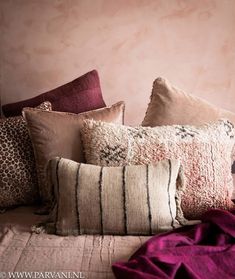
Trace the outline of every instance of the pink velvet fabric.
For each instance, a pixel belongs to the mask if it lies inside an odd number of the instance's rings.
[[[102,92],[100,87],[100,83],[98,73],[95,69],[78,78],[66,84],[30,99],[14,103],[3,105],[2,109],[5,116],[7,117],[21,115],[21,112],[24,107],[35,107],[45,101],[50,101],[52,105],[52,109],[55,111],[62,111],[66,112],[79,113],[96,109],[101,108],[106,106],[102,96]]]
[[[171,232],[153,237],[148,241],[132,256],[128,262],[118,262],[113,265],[113,270],[117,278],[134,279],[152,279],[156,278],[167,279],[174,279],[190,278],[195,279],[204,278],[208,279],[223,278],[235,278],[235,270],[234,266],[235,258],[235,211],[231,212],[220,210],[210,210],[202,217],[202,223],[194,226],[184,227]]]

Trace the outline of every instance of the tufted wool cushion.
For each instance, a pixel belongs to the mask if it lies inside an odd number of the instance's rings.
[[[233,125],[228,120],[222,120],[210,125],[205,125],[200,127],[190,126],[162,126],[153,128],[147,127],[138,127],[134,128],[125,126],[86,120],[84,123],[83,134],[82,136],[86,155],[87,163],[104,166],[120,166],[134,164],[148,164],[165,159],[180,159],[182,163],[185,173],[186,189],[182,197],[182,207],[186,218],[199,218],[204,212],[210,208],[220,208],[229,209],[233,207],[231,200],[233,185],[231,173],[231,154],[235,142]]]
[[[204,124],[209,122],[213,122],[222,118],[228,118],[235,126],[235,113],[219,108],[202,99],[195,96],[189,94],[181,90],[170,84],[170,82],[166,79],[159,77],[154,81],[152,90],[151,99],[147,109],[146,114],[142,123],[142,126],[148,126],[153,127],[163,125],[199,125]],[[235,173],[235,161],[231,172]]]
[[[207,102],[202,99],[189,94],[175,87],[166,79],[159,77],[154,81],[152,90],[151,99],[147,109],[146,114],[142,123],[142,126],[148,126],[153,127],[163,125],[199,125],[204,124],[209,122],[213,122],[223,118],[229,119],[235,126],[235,113],[225,110],[219,108]]]
[[[48,187],[46,177],[46,171],[45,173],[47,162],[54,157],[59,156],[74,160],[78,162],[84,162],[84,158],[80,135],[80,131],[83,124],[83,120],[88,118],[121,124],[123,123],[124,115],[124,102],[120,102],[112,106],[88,112],[77,114],[58,112],[47,112],[34,109],[27,109],[23,110],[23,114],[27,122],[34,150],[36,162],[39,184],[40,195],[44,204],[49,205],[51,204],[51,191],[53,190]]]
[[[20,205],[31,204],[35,202],[38,198],[38,187],[34,155],[32,146],[26,123],[22,116],[12,117],[5,119],[1,119],[0,124],[0,207],[3,208]],[[51,105],[49,102],[45,102],[38,107],[43,110],[51,110]]]
[[[180,193],[182,185],[180,166],[180,162],[176,160],[167,160],[160,162],[155,165],[118,167],[103,167],[85,164],[80,164],[70,160],[61,158],[54,158],[49,162],[48,171],[48,176],[55,190],[56,202],[52,216],[53,227],[55,233],[60,235],[99,234],[138,235],[149,235],[179,227],[180,225],[177,219],[177,210],[180,211],[179,203],[176,204],[176,195],[180,200]],[[178,191],[176,191],[176,182],[178,182]]]
[[[53,110],[58,111],[70,112],[75,113],[79,113],[105,107],[105,103],[102,96],[102,92],[100,87],[100,83],[98,73],[95,69],[78,78],[66,84],[45,93],[39,95],[33,98],[25,100],[20,102],[3,105],[2,109],[5,116],[14,116],[21,115],[21,112],[24,107],[35,107],[41,103],[45,101],[50,101],[52,105]]]

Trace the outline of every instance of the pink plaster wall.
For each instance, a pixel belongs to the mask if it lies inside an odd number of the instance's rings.
[[[235,1],[230,0],[56,0],[0,0],[1,12],[0,16],[1,32],[1,87],[2,103],[14,102],[31,97],[69,81],[90,70],[95,68],[99,71],[105,100],[109,104],[123,99],[127,105],[126,118],[128,124],[138,124],[142,121],[149,98],[153,80],[158,76],[163,76],[169,79],[178,86],[193,94],[203,97],[217,105],[235,112]]]

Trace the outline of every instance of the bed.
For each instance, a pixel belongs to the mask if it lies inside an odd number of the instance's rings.
[[[113,236],[83,235],[76,237],[71,236],[67,237],[45,234],[39,234],[31,233],[31,226],[39,222],[43,222],[47,217],[34,214],[36,207],[19,207],[0,214],[0,272],[24,271],[37,272],[45,272],[49,271],[54,272],[81,272],[85,278],[115,278],[111,269],[112,263],[122,261],[128,260],[132,254],[151,237],[141,236]]]
[[[45,170],[49,160],[57,156],[78,162],[85,162],[100,167],[100,177],[103,177],[103,168],[111,166],[119,168],[123,167],[122,174],[126,165],[144,165],[171,158],[176,159],[180,151],[188,170],[187,175],[191,177],[191,173],[195,173],[196,165],[198,173],[193,177],[196,181],[197,190],[201,189],[203,195],[196,191],[194,207],[190,202],[196,183],[188,183],[184,198],[185,212],[194,213],[196,207],[202,209],[198,201],[202,200],[206,205],[208,201],[215,207],[220,208],[213,202],[227,199],[231,203],[231,193],[233,186],[230,175],[231,161],[231,148],[234,144],[233,124],[228,121],[217,120],[224,116],[234,122],[234,114],[220,110],[202,101],[175,89],[166,80],[159,78],[154,81],[151,100],[141,127],[120,126],[124,123],[124,101],[109,107],[105,107],[100,88],[98,75],[96,71],[92,71],[68,85],[39,96],[39,98],[4,106],[4,113],[9,117],[1,123],[1,140],[6,143],[3,152],[0,152],[0,172],[3,176],[0,197],[0,207],[5,208],[21,204],[32,204],[32,196],[36,201],[40,193],[41,202],[52,201],[51,192],[45,171],[36,176],[36,170]],[[128,236],[98,235],[60,236],[53,234],[39,233],[32,233],[31,227],[36,224],[45,222],[48,217],[33,214],[37,208],[33,207],[18,207],[0,214],[0,278],[7,278],[9,272],[81,272],[80,278],[115,278],[112,269],[112,264],[127,261],[135,251],[146,243],[150,236]],[[102,122],[102,132],[108,131],[116,137],[110,137],[102,143],[103,137],[98,133],[94,138],[88,128],[94,124],[96,120]],[[140,148],[135,148],[135,142],[146,151],[147,146],[150,151],[134,155],[138,160],[130,161],[128,156]],[[166,154],[168,143],[172,141],[172,134],[175,138],[174,146],[178,148],[172,148],[177,154]],[[45,102],[37,109],[23,109],[24,119],[20,116],[23,108],[29,106],[35,107],[45,100],[50,100],[52,104]],[[74,102],[72,91],[78,98],[83,93],[87,102]],[[81,132],[84,128],[84,121],[87,125],[87,140],[83,138],[84,149],[82,143]],[[159,135],[164,135],[159,145],[164,148],[158,150],[155,145]],[[167,100],[173,100],[172,104],[162,104],[162,96],[163,92]],[[204,149],[204,141],[199,139],[209,139],[208,149]],[[83,151],[89,149],[88,155],[94,151],[94,156],[84,156]],[[201,125],[213,121],[218,121],[198,128],[192,125]],[[99,180],[99,195],[97,200],[101,199],[101,180]],[[22,203],[19,203],[19,196],[15,186],[22,194]],[[154,145],[149,141],[148,130],[154,140]],[[39,193],[35,191],[36,179],[39,183]],[[126,213],[125,198],[120,200]],[[149,184],[148,175],[140,177]],[[72,195],[73,201],[76,205],[78,195]],[[196,145],[190,145],[199,133]],[[164,191],[169,191],[170,177]],[[132,144],[123,147],[124,139]],[[125,179],[120,179],[123,189],[126,183]],[[149,201],[144,203],[142,196],[139,202],[149,206]],[[149,220],[151,233],[151,214],[144,220]],[[172,173],[171,163],[169,163],[169,177]],[[93,95],[95,89],[99,90],[95,99]],[[55,170],[58,179],[59,162]],[[205,187],[204,178],[211,182]],[[14,169],[15,180],[10,176]],[[93,139],[94,146],[90,144],[89,138]],[[98,142],[102,150],[95,148]],[[147,165],[145,174],[149,174]],[[216,144],[218,140],[221,150]],[[117,167],[115,159],[119,159]],[[93,216],[85,211],[85,215]],[[185,116],[185,108],[187,113],[187,120]],[[152,150],[160,151],[154,154]],[[34,160],[40,157],[44,160]],[[124,220],[126,223],[126,214],[124,214]],[[197,219],[193,214],[191,219]],[[21,278],[27,278],[25,273]],[[88,95],[88,86],[91,90]],[[60,98],[55,98],[54,93]],[[55,111],[50,111],[52,106]],[[21,164],[16,163],[21,159]],[[89,123],[89,119],[95,120]],[[220,164],[214,163],[224,161]],[[188,145],[188,149],[183,148]],[[93,172],[89,172],[94,177]],[[165,109],[166,105],[170,107]]]

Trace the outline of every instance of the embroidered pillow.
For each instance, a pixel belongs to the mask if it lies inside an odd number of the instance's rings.
[[[198,127],[184,125],[166,126],[161,126],[153,128],[147,127],[130,127],[86,120],[82,131],[82,135],[85,151],[87,163],[104,166],[121,166],[135,164],[148,164],[165,159],[180,159],[182,163],[185,173],[186,190],[182,197],[182,207],[186,218],[196,219],[200,217],[202,213],[211,208],[219,208],[230,209],[234,206],[231,201],[233,186],[231,171],[231,154],[235,142],[233,125],[227,120],[217,122],[210,125],[206,125]]]
[[[150,165],[119,167],[103,167],[85,164],[80,164],[68,159],[58,158],[54,158],[49,162],[48,169],[48,175],[55,190],[56,202],[51,218],[52,220],[54,233],[61,235],[96,234],[137,235],[149,235],[179,227],[180,225],[177,219],[177,209],[180,213],[179,202],[176,204],[176,196],[180,199],[181,183],[180,161],[174,160],[167,160],[159,162],[155,165]],[[178,193],[176,194],[176,181],[178,184]],[[186,220],[181,217],[181,213],[180,218],[185,222]]]
[[[38,198],[38,186],[36,172],[35,161],[31,142],[26,123],[22,116],[12,117],[4,119],[1,119],[0,124],[0,207],[3,208],[34,203]],[[44,110],[51,110],[51,105],[49,102],[45,102],[37,108]]]
[[[124,102],[120,102],[112,106],[79,114],[77,114],[58,112],[47,112],[34,109],[27,109],[23,110],[23,114],[27,122],[34,150],[36,162],[39,185],[40,195],[42,200],[45,205],[45,213],[47,210],[47,205],[51,206],[51,197],[52,189],[48,187],[46,177],[46,166],[49,160],[54,157],[59,156],[79,162],[84,162],[83,148],[81,144],[80,133],[83,124],[83,120],[88,118],[121,124],[123,123],[124,113]],[[42,207],[42,214],[44,209]]]
[[[20,102],[3,105],[2,108],[4,115],[8,117],[13,116],[21,115],[21,112],[24,107],[35,107],[41,103],[45,101],[50,101],[52,105],[53,111],[62,111],[66,112],[79,113],[96,109],[101,108],[106,106],[104,101],[102,95],[98,73],[95,69],[78,78],[70,82],[59,87],[37,96]]]

